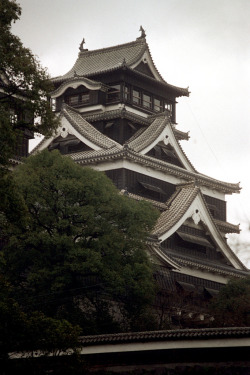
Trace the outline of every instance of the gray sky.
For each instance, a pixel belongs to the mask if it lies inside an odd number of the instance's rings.
[[[21,20],[13,25],[13,32],[19,36],[26,47],[30,48],[48,70],[51,76],[55,76],[66,73],[73,65],[77,57],[79,44],[84,36],[86,42],[85,47],[90,50],[134,41],[140,34],[139,29],[141,24],[146,31],[148,44],[155,64],[164,79],[171,84],[182,87],[189,87],[191,94],[189,98],[180,98],[177,107],[177,119],[179,130],[190,131],[190,138],[188,142],[182,141],[182,146],[193,165],[200,172],[227,182],[240,182],[242,190],[240,195],[228,196],[228,221],[236,224],[241,223],[242,232],[239,240],[250,242],[248,231],[250,220],[250,175],[249,171],[250,155],[250,104],[250,0],[90,0],[18,0],[22,8]],[[250,244],[249,251],[242,250],[238,256],[250,267]]]

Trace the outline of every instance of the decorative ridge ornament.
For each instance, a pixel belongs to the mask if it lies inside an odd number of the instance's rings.
[[[88,49],[84,49],[83,46],[85,43],[85,38],[83,38],[81,43],[80,44],[79,48],[80,52],[88,51]]]
[[[141,32],[141,36],[137,38],[137,40],[141,39],[145,39],[146,38],[146,34],[144,29],[141,25],[139,31]]]

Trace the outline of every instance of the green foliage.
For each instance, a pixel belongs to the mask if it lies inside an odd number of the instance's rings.
[[[73,326],[68,322],[64,320],[58,320],[50,318],[39,312],[33,312],[29,314],[25,313],[18,302],[13,297],[13,289],[1,274],[0,279],[0,361],[6,361],[10,352],[26,349],[32,351],[39,349],[44,354],[51,352],[57,353],[61,351],[64,351],[69,348],[75,349],[78,345],[78,337],[81,331],[79,327]]]
[[[211,312],[215,319],[213,324],[220,327],[241,326],[249,326],[250,322],[250,277],[242,279],[233,279],[226,285],[221,289],[218,296],[212,300],[210,308]]]
[[[17,21],[21,14],[21,10],[18,4],[13,0],[1,0],[0,5],[0,86],[0,156],[0,164],[4,165],[8,163],[8,158],[12,156],[16,145],[20,139],[24,130],[38,131],[37,126],[39,126],[39,132],[43,134],[49,134],[57,127],[58,121],[51,110],[47,97],[52,88],[46,69],[42,67],[37,59],[28,48],[25,48],[19,38],[11,33],[11,23]]]
[[[154,224],[158,214],[147,202],[135,202],[125,196],[120,195],[112,183],[103,173],[79,166],[67,157],[62,157],[58,151],[49,152],[46,150],[35,156],[30,157],[14,171],[14,181],[24,199],[27,209],[26,226],[9,225],[9,241],[5,248],[6,271],[9,278],[26,300],[25,304],[34,310],[40,310],[47,314],[63,317],[84,327],[87,333],[114,330],[118,328],[113,318],[117,314],[130,327],[136,328],[136,322],[153,300],[155,287],[150,263],[145,252],[145,239]]]

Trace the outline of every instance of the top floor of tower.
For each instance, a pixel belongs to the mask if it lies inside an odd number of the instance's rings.
[[[80,45],[78,57],[72,69],[64,75],[52,79],[55,88],[51,95],[52,104],[54,111],[60,111],[63,103],[68,104],[84,114],[91,113],[96,113],[104,111],[114,110],[124,105],[132,112],[144,117],[166,111],[169,111],[172,123],[176,123],[176,98],[189,95],[188,89],[177,87],[166,82],[158,71],[152,59],[148,45],[146,41],[146,35],[144,30],[141,26],[141,35],[135,41],[128,43],[90,51],[84,48],[84,39]]]

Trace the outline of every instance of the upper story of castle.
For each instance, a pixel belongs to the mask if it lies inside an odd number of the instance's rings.
[[[134,41],[129,43],[114,46],[90,51],[84,48],[84,39],[80,45],[78,57],[73,67],[66,74],[52,79],[55,88],[51,95],[52,106],[55,111],[60,112],[63,102],[75,108],[84,115],[115,110],[124,107],[130,112],[143,117],[168,111],[170,115],[172,124],[176,123],[176,98],[183,96],[189,96],[189,92],[187,88],[181,88],[170,84],[165,81],[157,69],[152,58],[146,39],[145,32],[141,26],[141,36]]]

